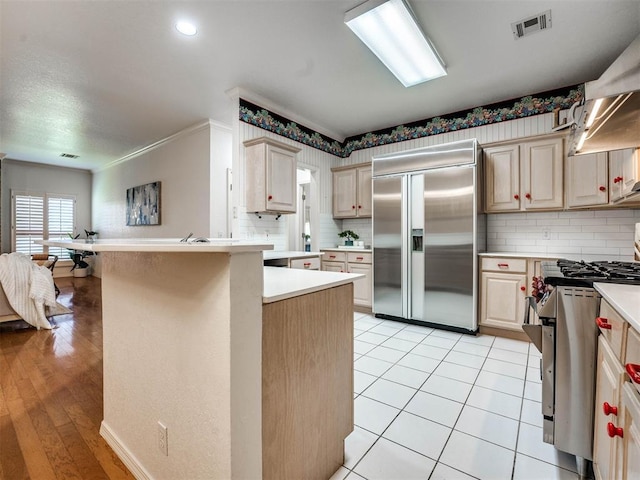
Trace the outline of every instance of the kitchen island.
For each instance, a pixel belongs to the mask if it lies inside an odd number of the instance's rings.
[[[77,241],[46,241],[41,243],[66,248],[99,252],[102,260],[104,411],[101,434],[137,478],[214,478],[225,479],[328,478],[343,462],[343,440],[353,428],[353,280],[360,276],[263,267],[263,250],[271,249],[271,245],[234,241],[215,240],[210,243],[181,243],[176,240],[102,240],[92,243]]]

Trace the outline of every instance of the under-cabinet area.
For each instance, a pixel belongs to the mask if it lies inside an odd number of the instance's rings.
[[[603,284],[596,284],[595,288],[602,296],[599,316],[595,319],[600,332],[598,345],[594,438],[593,470],[596,480],[628,480],[640,478],[640,332],[640,287],[631,285]]]

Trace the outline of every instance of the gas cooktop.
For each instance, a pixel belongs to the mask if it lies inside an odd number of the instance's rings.
[[[640,263],[636,262],[601,261],[587,262],[561,259],[556,262],[542,262],[542,274],[544,278],[544,282],[548,285],[582,286],[591,287],[594,282],[620,283],[627,284],[635,284],[640,285]]]

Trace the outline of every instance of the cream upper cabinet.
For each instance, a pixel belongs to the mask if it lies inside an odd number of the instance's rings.
[[[609,174],[611,189],[611,200],[615,201],[629,194],[634,184],[640,180],[640,156],[637,149],[628,149],[624,150],[618,150],[609,152],[610,160],[610,174]]]
[[[608,156],[607,152],[598,153],[573,156],[567,158],[566,180],[566,199],[568,208],[582,207],[604,205],[609,204],[609,179]]]
[[[371,164],[360,164],[355,166],[341,167],[332,169],[333,175],[333,214],[334,218],[342,218],[371,217],[372,213],[372,169]]]
[[[519,145],[508,145],[506,146],[488,148],[484,150],[485,159],[486,201],[486,209],[493,212],[504,211],[520,211],[520,166]]]
[[[521,174],[522,186],[521,193],[524,210],[551,209],[561,209],[563,205],[563,175],[564,165],[563,142],[562,138],[556,138],[529,142],[522,144],[522,170]]]
[[[549,138],[525,142],[511,143],[485,148],[485,208],[487,212],[506,212],[562,209],[564,204],[563,175],[564,164],[563,139],[558,137]]]
[[[266,137],[261,137],[244,142],[246,163],[246,177],[245,181],[246,199],[246,208],[248,212],[282,213],[296,213],[297,201],[296,173],[297,166],[296,155],[300,149]]]

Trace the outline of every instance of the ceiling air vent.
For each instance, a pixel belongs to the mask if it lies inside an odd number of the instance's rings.
[[[551,29],[551,10],[547,10],[547,11],[531,17],[526,18],[511,24],[513,35],[516,40],[542,30]]]
[[[61,152],[60,157],[67,158],[75,159],[79,157],[79,155],[77,155],[66,153],[62,153]]]

